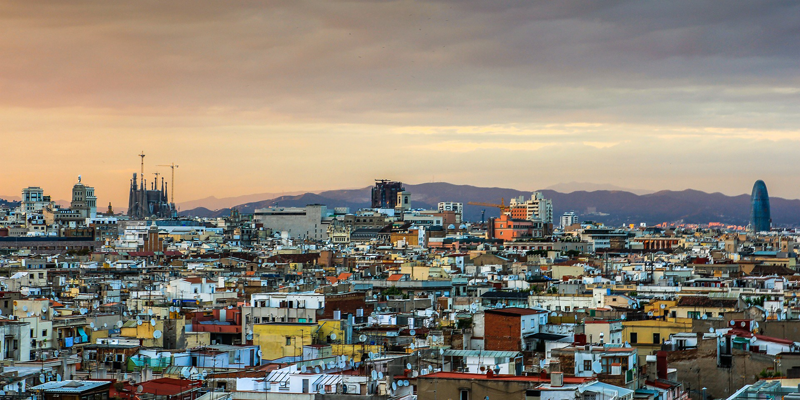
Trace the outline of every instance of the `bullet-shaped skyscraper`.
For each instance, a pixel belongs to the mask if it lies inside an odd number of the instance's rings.
[[[769,231],[771,227],[771,220],[769,198],[767,188],[765,184],[762,180],[757,180],[753,187],[751,197],[751,219],[750,224],[753,232],[760,232]]]

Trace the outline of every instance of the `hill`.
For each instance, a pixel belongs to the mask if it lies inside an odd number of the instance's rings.
[[[562,192],[543,190],[543,195],[553,201],[555,220],[566,211],[578,212],[580,220],[592,220],[614,225],[643,222],[650,224],[665,222],[703,223],[718,222],[729,224],[746,225],[749,220],[749,195],[729,196],[719,193],[707,193],[695,190],[663,191],[640,195],[624,191],[609,190]],[[510,198],[520,196],[529,197],[531,192],[505,188],[459,185],[439,182],[415,185],[407,184],[406,189],[412,193],[412,207],[434,209],[439,201],[456,201],[465,203],[464,220],[479,221],[485,208],[487,218],[499,215],[499,209],[467,205],[468,202],[484,202],[497,203],[504,197],[506,204]],[[271,206],[303,206],[309,204],[324,204],[330,207],[349,207],[352,211],[369,206],[370,187],[359,189],[337,190],[291,196],[283,196],[273,199],[242,204],[238,207],[241,213],[251,213],[256,209]],[[773,197],[771,201],[772,215],[775,226],[800,227],[800,201]],[[230,214],[228,208],[213,211],[203,208],[181,211],[182,215],[205,217],[217,217]]]

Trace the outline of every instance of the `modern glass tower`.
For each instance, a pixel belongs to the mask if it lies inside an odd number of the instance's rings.
[[[766,185],[761,179],[755,182],[752,190],[751,199],[751,228],[753,232],[769,231],[771,227],[771,220],[769,198]]]

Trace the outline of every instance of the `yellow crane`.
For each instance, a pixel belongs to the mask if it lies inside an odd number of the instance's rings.
[[[179,167],[179,166],[173,163],[172,164],[166,165],[158,165],[156,166],[163,167],[169,167],[171,168],[170,195],[170,202],[174,204],[174,196],[175,192],[174,188],[175,180],[175,169]]]
[[[507,211],[509,207],[505,205],[505,203],[504,198],[501,198],[501,200],[499,204],[484,202],[469,202],[466,204],[470,205],[481,206],[499,208],[501,212],[501,214],[506,212]]]

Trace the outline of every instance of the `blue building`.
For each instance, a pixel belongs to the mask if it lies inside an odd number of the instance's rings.
[[[751,199],[751,218],[750,222],[752,231],[757,232],[769,231],[771,227],[771,219],[769,199],[766,185],[761,179],[755,182],[752,190]]]

